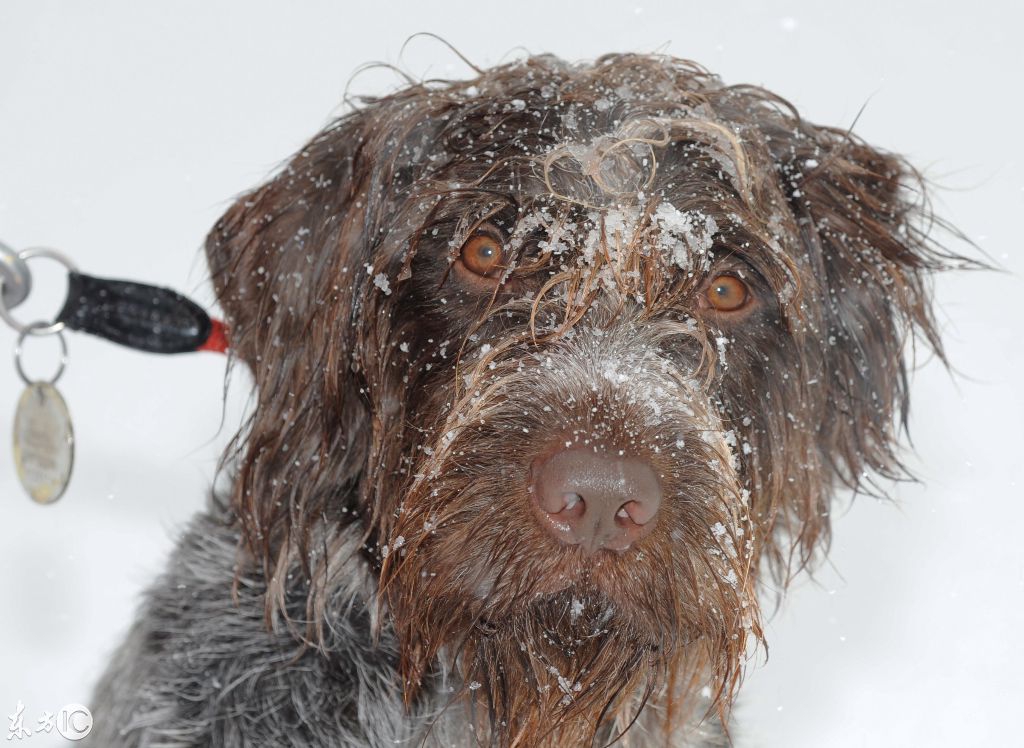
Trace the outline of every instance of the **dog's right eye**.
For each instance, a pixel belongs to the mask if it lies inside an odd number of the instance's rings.
[[[483,278],[497,279],[506,268],[505,246],[497,231],[486,227],[477,230],[463,245],[460,251],[459,260],[465,269],[474,274]]]

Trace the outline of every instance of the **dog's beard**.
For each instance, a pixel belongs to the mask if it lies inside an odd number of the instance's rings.
[[[678,527],[664,531],[681,538],[677,545],[653,544],[640,550],[588,556],[578,548],[549,549],[537,546],[522,525],[505,526],[504,535],[471,518],[476,512],[465,510],[466,522],[457,525],[433,515],[439,526],[416,537],[411,530],[420,517],[407,507],[395,531],[410,537],[389,553],[384,574],[384,591],[401,646],[401,667],[408,697],[413,699],[422,680],[439,666],[455,674],[456,698],[470,708],[479,736],[493,732],[495,744],[513,743],[516,736],[528,736],[524,745],[588,744],[598,733],[607,740],[627,728],[650,697],[659,703],[667,720],[685,719],[695,704],[673,704],[675,697],[698,692],[694,685],[708,685],[725,706],[738,674],[748,635],[756,630],[757,611],[752,592],[748,561],[726,551],[714,528],[698,534],[696,527],[724,528],[728,518],[695,501],[687,522],[672,518]]]
[[[493,732],[492,741],[499,744],[521,738],[525,744],[588,745],[598,732],[619,733],[634,719],[647,695],[662,681],[659,670],[667,669],[678,649],[646,627],[636,628],[621,623],[613,603],[591,585],[580,584],[529,604],[495,625],[478,622],[472,629],[455,665],[467,687],[467,703],[474,724]]]
[[[709,684],[714,698],[706,705],[725,707],[737,683],[749,635],[759,636],[753,588],[754,555],[750,521],[732,458],[706,396],[698,399],[692,380],[681,378],[659,360],[617,360],[632,384],[627,392],[608,382],[606,358],[598,357],[584,367],[598,372],[587,386],[573,388],[565,376],[581,366],[528,367],[515,359],[482,361],[478,368],[493,386],[469,390],[462,401],[434,412],[457,413],[429,431],[439,435],[417,466],[417,476],[386,530],[387,552],[382,573],[382,590],[399,636],[407,698],[414,698],[423,679],[440,664],[451,669],[462,688],[457,694],[471,710],[478,732],[498,744],[584,743],[597,735],[609,739],[627,727],[650,697],[660,702],[666,722],[685,716],[675,694],[694,694],[697,680]],[[626,552],[589,555],[577,546],[560,546],[532,519],[524,477],[531,456],[540,447],[531,433],[592,448],[642,450],[661,477],[666,500],[652,535]]]
[[[468,604],[464,593],[440,595],[438,590],[453,581],[436,576],[414,590],[390,596],[402,646],[404,677],[417,681],[431,668],[439,666],[452,674],[458,687],[449,708],[467,708],[479,738],[500,745],[515,743],[516,737],[528,745],[562,745],[589,744],[599,729],[609,730],[612,716],[623,730],[631,718],[625,712],[640,709],[635,697],[652,691],[664,679],[660,677],[681,650],[671,628],[659,632],[645,621],[627,622],[628,616],[586,576],[569,587],[527,600],[481,600]]]

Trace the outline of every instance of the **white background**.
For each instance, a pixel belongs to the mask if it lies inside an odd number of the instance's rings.
[[[799,580],[768,628],[770,662],[752,668],[737,716],[739,747],[1021,745],[1024,608],[1024,470],[1024,295],[1020,221],[1024,216],[1022,12],[1018,3],[624,2],[386,3],[6,2],[0,5],[0,239],[17,248],[43,244],[64,249],[88,273],[160,283],[211,301],[199,250],[203,236],[234,195],[259,181],[335,112],[351,74],[364,61],[398,63],[416,76],[463,76],[468,69],[437,41],[414,39],[400,58],[401,43],[418,30],[440,33],[481,66],[507,59],[518,47],[580,60],[608,51],[663,51],[697,60],[732,82],[760,83],[788,97],[812,121],[847,127],[864,107],[855,130],[871,142],[908,155],[940,186],[935,205],[1008,272],[952,275],[939,279],[940,317],[956,375],[929,361],[914,375],[911,456],[923,483],[898,487],[895,505],[862,498],[839,508],[830,563],[814,581]],[[92,682],[132,617],[139,591],[161,567],[176,528],[204,502],[219,451],[238,420],[235,405],[220,428],[224,360],[211,354],[158,359],[74,334],[69,371],[60,385],[73,411],[78,439],[77,469],[69,493],[54,507],[34,506],[13,477],[8,423],[22,385],[0,357],[0,716],[24,701],[28,723],[68,702],[88,702]],[[52,316],[61,297],[59,269],[41,260],[32,263],[40,290],[19,312],[31,318]],[[356,78],[354,91],[382,93],[395,85],[395,76],[377,71]],[[46,375],[54,354],[45,341],[28,349],[29,368]],[[0,353],[14,347],[15,335],[0,326]],[[40,734],[25,744],[43,746],[54,738]]]

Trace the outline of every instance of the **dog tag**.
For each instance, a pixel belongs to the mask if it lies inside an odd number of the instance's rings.
[[[70,414],[64,399],[52,383],[36,382],[29,385],[20,398],[15,416],[13,441],[15,465],[21,483],[32,499],[41,504],[52,503],[61,497],[67,488],[71,475],[74,453],[74,438]]]

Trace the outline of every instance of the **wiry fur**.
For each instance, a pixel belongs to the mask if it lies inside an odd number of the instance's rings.
[[[187,535],[96,695],[101,745],[599,745],[717,745],[748,654],[762,637],[755,585],[763,564],[782,581],[828,544],[828,502],[838,484],[858,489],[868,471],[897,478],[896,426],[906,411],[905,343],[917,332],[937,350],[927,275],[954,260],[930,242],[921,182],[908,165],[843,131],[808,124],[785,102],[760,88],[727,86],[694,64],[666,57],[614,55],[580,66],[541,56],[490,70],[470,81],[421,83],[355,108],[313,139],[268,183],[240,199],[211,232],[206,249],[218,295],[231,324],[233,356],[253,370],[256,406],[225,460],[233,488]],[[627,552],[589,557],[544,535],[527,508],[532,460],[563,445],[637,456],[655,467],[666,499],[652,533]],[[512,260],[499,285],[480,283],[459,264],[459,246],[485,222],[503,232]],[[724,271],[744,278],[756,301],[740,314],[721,314],[698,302],[709,279]]]

